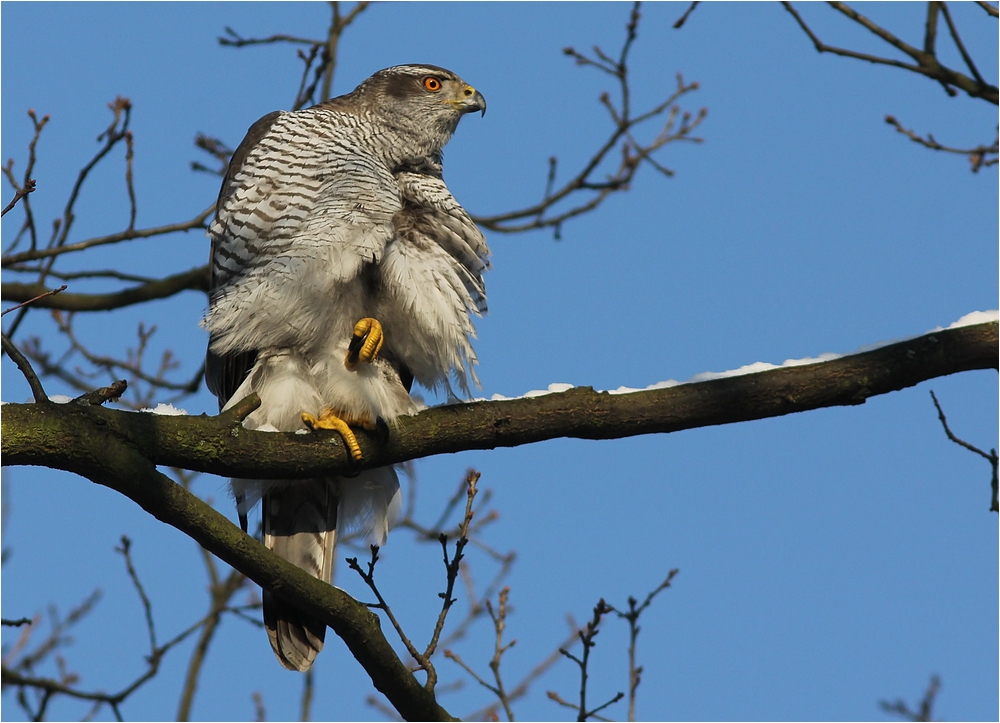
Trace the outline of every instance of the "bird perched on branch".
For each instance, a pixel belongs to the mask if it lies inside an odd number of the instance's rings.
[[[483,277],[489,253],[484,237],[447,188],[442,178],[442,149],[465,114],[486,109],[484,96],[452,72],[432,65],[401,65],[377,72],[350,93],[297,112],[272,112],[254,123],[232,157],[209,231],[212,243],[210,303],[203,325],[210,333],[205,379],[224,409],[256,391],[262,405],[244,421],[246,428],[283,431],[328,429],[337,431],[355,461],[362,453],[351,427],[383,428],[419,408],[409,393],[413,380],[430,389],[456,384],[464,393],[475,380],[472,315],[486,311]],[[232,484],[244,532],[249,509],[262,498],[263,540],[275,553],[326,582],[331,580],[336,534],[360,528],[381,546],[402,505],[395,469],[386,467],[363,471],[358,476],[287,481],[233,479]],[[325,625],[264,590],[264,619],[272,647],[282,665],[293,670],[307,671],[324,643]]]

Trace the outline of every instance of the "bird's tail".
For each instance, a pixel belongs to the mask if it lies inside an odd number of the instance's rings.
[[[315,479],[272,487],[263,494],[264,544],[276,554],[329,584],[332,578],[338,507],[338,498],[335,486],[329,480]],[[263,617],[271,645],[280,663],[290,670],[305,671],[309,669],[324,644],[326,626],[322,621],[312,617],[265,590],[263,594]]]

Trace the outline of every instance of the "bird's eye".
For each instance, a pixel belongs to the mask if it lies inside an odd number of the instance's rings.
[[[440,81],[437,77],[429,76],[423,79],[423,85],[427,90],[435,92],[440,90],[442,86]]]

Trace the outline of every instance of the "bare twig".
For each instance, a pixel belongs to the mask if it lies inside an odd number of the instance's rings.
[[[659,593],[671,586],[672,579],[678,574],[679,569],[672,569],[665,580],[656,588],[650,592],[640,605],[634,597],[628,597],[629,611],[621,611],[612,607],[608,607],[620,617],[628,622],[630,631],[630,642],[628,651],[629,667],[629,694],[628,721],[635,721],[635,705],[637,689],[641,681],[642,666],[636,666],[636,644],[639,631],[638,620],[642,613]]]
[[[17,189],[13,198],[0,212],[0,217],[1,217],[11,210],[17,203],[20,199],[24,198],[29,194],[34,191],[36,187],[36,183],[34,179],[28,179],[25,183],[23,187]]]
[[[930,54],[934,55],[937,31],[937,21],[941,3],[931,0],[927,5],[927,18],[925,26],[925,33],[924,52]]]
[[[68,286],[64,284],[58,288],[52,290],[48,290],[22,302],[0,313],[0,317],[1,317],[12,311],[19,309],[46,297],[54,296],[65,290]]]
[[[7,336],[6,334],[0,334],[0,339],[2,339],[2,349],[15,363],[25,378],[32,392],[35,402],[47,404],[50,402],[39,379],[28,361]]]
[[[255,714],[255,721],[262,722],[267,720],[266,710],[264,705],[263,694],[259,691],[254,691],[252,694],[252,700],[254,704]]]
[[[892,47],[910,57],[916,64],[824,44],[812,31],[790,2],[781,2],[813,43],[817,51],[863,60],[871,63],[901,68],[927,77],[939,82],[949,95],[954,96],[959,88],[970,96],[982,98],[993,104],[1000,102],[997,87],[984,81],[964,48],[944,3],[937,3],[948,22],[952,37],[974,77],[967,76],[942,64],[933,49],[936,32],[936,17],[933,10],[929,11],[928,24],[925,30],[924,49],[919,49],[907,43],[842,2],[829,2],[830,6],[873,34]]]
[[[447,547],[447,536],[442,533],[439,538],[443,551],[447,582],[446,591],[441,594],[443,601],[442,609],[438,617],[432,636],[424,653],[424,657],[428,659],[434,654],[449,611],[455,601],[452,596],[463,556],[464,549],[468,543],[468,534],[469,526],[473,518],[473,505],[477,492],[477,485],[480,475],[477,471],[469,469],[465,479],[467,500],[465,515],[459,530],[459,538],[456,543],[454,556],[449,561]],[[433,689],[433,685],[428,684],[428,689]]]
[[[216,38],[221,46],[241,47],[255,45],[279,43],[283,42],[306,45],[321,45],[322,41],[281,34],[272,35],[265,38],[244,38],[227,25],[223,31],[230,37],[222,37]]]
[[[488,599],[486,603],[490,617],[494,624],[495,638],[494,655],[490,662],[489,666],[494,675],[497,695],[504,709],[509,721],[513,722],[514,718],[507,692],[505,690],[500,672],[501,656],[518,642],[514,639],[505,645],[503,641],[503,633],[506,625],[507,603],[509,592],[509,587],[505,587],[500,591],[496,613]]]
[[[496,612],[488,599],[485,603],[494,626],[495,636],[494,653],[489,665],[494,677],[495,684],[490,684],[476,673],[470,666],[463,661],[459,655],[450,650],[445,650],[444,654],[446,658],[453,660],[461,667],[481,686],[493,693],[498,699],[498,705],[502,705],[508,721],[514,721],[514,715],[510,705],[511,699],[505,688],[500,671],[501,660],[504,653],[516,644],[516,639],[504,645],[503,638],[506,622],[509,587],[500,591]],[[474,719],[479,719],[478,714]]]
[[[47,114],[39,120],[34,110],[30,108],[27,113],[33,125],[33,135],[28,147],[28,160],[23,178],[23,182],[19,184],[13,173],[13,159],[9,159],[7,163],[2,170],[9,183],[24,200],[22,206],[25,213],[25,219],[20,230],[16,235],[9,249],[16,247],[25,233],[29,235],[30,248],[35,249],[37,245],[37,234],[35,222],[28,194],[34,189],[35,183],[32,175],[36,159],[36,148],[41,132],[50,119]]]
[[[618,692],[612,699],[593,709],[587,709],[588,666],[591,649],[596,645],[595,639],[599,631],[599,625],[604,615],[614,610],[601,598],[594,608],[592,618],[578,634],[579,639],[584,647],[580,659],[569,652],[567,648],[560,648],[560,653],[576,663],[580,669],[581,676],[580,691],[580,700],[578,705],[569,704],[552,691],[548,693],[549,698],[563,705],[577,710],[578,714],[577,721],[585,721],[595,716],[598,712],[621,700],[624,696],[624,692]]]
[[[191,166],[192,170],[210,173],[221,177],[226,175],[228,167],[229,161],[234,151],[224,144],[221,140],[198,133],[195,138],[194,146],[199,149],[204,151],[220,162],[219,168],[211,169],[196,161],[191,161]]]
[[[899,699],[892,703],[884,700],[879,702],[880,708],[887,713],[898,715],[905,720],[920,722],[932,720],[933,708],[936,696],[939,691],[941,683],[939,675],[934,674],[931,678],[925,693],[916,710],[911,710],[903,700]]]
[[[9,619],[3,618],[0,622],[1,626],[10,627],[19,627],[32,624],[32,619],[22,617],[18,619]]]
[[[998,161],[998,152],[1000,152],[1000,134],[990,146],[981,145],[974,148],[964,149],[945,146],[937,142],[931,133],[924,138],[912,130],[904,128],[894,116],[888,114],[885,118],[886,123],[893,126],[896,131],[906,136],[916,143],[933,150],[963,155],[969,158],[972,172],[978,172],[981,168],[996,165]]]
[[[138,230],[133,229],[90,239],[73,244],[67,244],[62,246],[23,252],[4,256],[0,261],[0,266],[7,267],[12,265],[84,250],[98,246],[118,243],[135,239],[148,238],[164,235],[180,231],[186,231],[206,228],[206,221],[215,211],[215,202],[196,216],[186,221]]]
[[[962,440],[953,434],[949,427],[944,413],[932,389],[931,396],[946,434],[950,440],[970,451],[981,456],[991,463],[992,470],[991,485],[992,495],[990,511],[1000,512],[1000,501],[998,501],[998,488],[1000,488],[1000,481],[998,481],[998,455],[996,449],[991,449],[989,454],[969,443]]]
[[[678,20],[671,26],[675,29],[680,29],[684,25],[688,18],[697,6],[700,3],[696,0],[688,7],[688,8]]]
[[[945,18],[950,33],[954,42],[969,70],[978,83],[983,86],[988,85],[981,75],[963,43],[956,27],[953,21],[946,2],[939,2],[940,11]]]
[[[429,660],[423,659],[424,657],[415,647],[405,634],[386,601],[382,596],[375,583],[373,574],[374,568],[379,558],[378,553],[379,547],[375,545],[370,545],[371,559],[367,566],[367,573],[362,569],[356,557],[346,559],[350,569],[356,571],[376,597],[378,604],[367,604],[369,606],[383,611],[396,631],[411,657],[423,668],[427,670],[426,666],[433,668]]]
[[[546,658],[541,661],[518,682],[507,694],[508,703],[512,703],[526,695],[532,683],[540,677],[550,668],[563,657],[560,648],[566,648],[578,639],[578,628],[571,620],[570,627],[572,632]],[[495,720],[501,703],[497,701],[467,716],[465,720]]]
[[[679,74],[677,90],[663,102],[643,114],[633,115],[630,101],[631,91],[628,78],[628,56],[636,38],[640,18],[639,3],[634,3],[626,28],[626,37],[616,60],[596,46],[591,57],[568,47],[563,52],[581,66],[592,67],[617,80],[619,99],[616,106],[606,92],[599,99],[611,116],[613,127],[611,134],[579,172],[560,187],[554,190],[556,159],[550,157],[545,192],[541,201],[525,208],[491,216],[472,216],[476,223],[494,231],[513,233],[534,229],[552,228],[558,239],[563,222],[597,208],[610,194],[627,190],[639,167],[646,162],[665,175],[672,175],[671,171],[653,160],[652,154],[669,143],[677,141],[702,142],[692,134],[705,118],[707,110],[703,108],[696,114],[680,113],[676,105],[680,98],[698,88],[698,83],[685,84]],[[641,143],[635,137],[639,126],[665,113],[670,109],[666,126],[651,143]],[[621,159],[616,169],[601,179],[594,177],[616,148]],[[677,118],[681,119],[680,125],[674,125]]]
[[[308,52],[298,49],[297,54],[304,64],[303,73],[292,109],[297,110],[315,101],[316,90],[322,79],[322,86],[319,100],[324,101],[331,96],[334,75],[336,66],[339,41],[344,31],[370,5],[367,0],[358,1],[345,15],[341,11],[340,3],[335,1],[330,3],[332,15],[325,39],[311,39],[281,34],[272,35],[265,38],[244,38],[229,27],[224,28],[227,36],[218,38],[220,45],[238,48],[253,45],[284,43],[309,46]],[[306,81],[318,55],[319,61],[315,66],[313,82],[307,87]]]
[[[120,540],[122,546],[114,549],[123,556],[126,566],[127,572],[140,598],[146,619],[151,655],[155,653],[157,647],[156,643],[155,626],[152,615],[152,605],[139,579],[131,558],[131,540],[123,534]]]
[[[300,720],[304,722],[311,720],[311,710],[313,697],[314,679],[313,669],[311,668],[304,674],[303,689],[300,711]]]
[[[170,350],[163,351],[155,374],[144,370],[146,350],[157,329],[140,323],[137,332],[138,341],[135,347],[127,350],[127,359],[117,359],[92,353],[77,337],[73,329],[74,315],[52,310],[52,317],[57,327],[70,346],[60,358],[53,360],[52,355],[42,349],[40,339],[32,337],[24,342],[24,354],[37,365],[43,375],[56,377],[82,392],[90,392],[93,387],[92,379],[104,373],[114,382],[123,373],[131,377],[133,398],[129,405],[136,410],[150,407],[157,392],[164,390],[178,393],[168,401],[174,401],[196,392],[201,386],[203,371],[201,367],[191,379],[185,382],[175,382],[168,379],[168,374],[180,366]],[[87,372],[77,367],[71,372],[67,364],[74,354],[78,354],[95,369]],[[143,390],[139,387],[138,382],[146,384],[147,388]]]
[[[358,1],[346,15],[340,15],[340,3],[335,0],[331,3],[332,17],[324,50],[324,70],[321,100],[325,100],[331,97],[332,82],[336,65],[338,44],[343,31],[356,19],[358,15],[366,10],[369,5],[367,0]]]

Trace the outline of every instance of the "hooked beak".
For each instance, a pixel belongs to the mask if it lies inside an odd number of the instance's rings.
[[[481,111],[481,116],[485,115],[487,105],[484,96],[473,87],[466,85],[463,89],[464,98],[461,102],[462,113],[469,113],[477,111]]]

